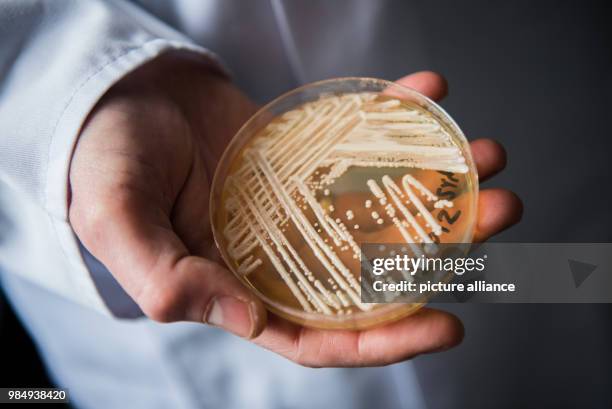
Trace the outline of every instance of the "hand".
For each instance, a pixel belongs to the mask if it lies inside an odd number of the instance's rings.
[[[149,318],[163,322],[188,320],[216,325],[304,365],[313,366],[352,366],[388,364],[420,354],[449,348],[460,342],[463,332],[461,321],[448,313],[426,308],[411,316],[386,326],[364,331],[326,331],[301,327],[266,312],[262,304],[223,266],[213,240],[208,212],[208,199],[211,180],[217,161],[226,145],[240,126],[257,108],[229,82],[198,60],[182,54],[172,53],[160,57],[124,78],[105,95],[90,115],[81,133],[70,169],[71,197],[69,216],[74,230],[87,249],[106,266]],[[481,190],[476,240],[483,240],[518,221],[521,214],[521,203],[515,195],[504,189]],[[505,166],[505,153],[496,142],[482,139],[471,144],[481,181],[492,176]],[[446,93],[446,82],[436,74],[425,72],[404,77],[398,82],[438,100]]]

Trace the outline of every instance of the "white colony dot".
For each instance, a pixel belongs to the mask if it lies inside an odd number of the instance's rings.
[[[379,220],[378,218],[376,222],[378,222],[376,223],[380,225],[384,223],[384,220],[382,218],[379,218]]]
[[[324,191],[324,195],[327,196],[331,195],[330,194],[330,190],[329,189],[325,189]]]
[[[353,214],[352,210],[347,210],[346,213],[347,220],[352,220],[354,217],[354,212]]]
[[[372,201],[369,199],[368,198],[365,202],[365,206],[366,208],[370,208],[372,205]]]
[[[385,207],[386,212],[389,216],[390,217],[394,217],[395,215],[395,209],[392,204],[387,204]]]
[[[439,200],[434,203],[434,207],[437,209],[440,209],[444,207],[452,208],[453,206],[453,202],[446,200]]]
[[[374,210],[371,214],[372,218],[375,219],[379,219],[380,217],[379,213],[375,211]]]
[[[329,205],[328,208],[329,211],[332,212],[336,209],[334,207],[333,205]]]

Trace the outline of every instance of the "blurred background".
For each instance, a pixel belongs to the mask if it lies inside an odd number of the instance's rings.
[[[495,238],[499,241],[542,242],[610,242],[612,238],[610,214],[612,191],[610,187],[612,142],[610,123],[612,84],[612,34],[610,6],[605,1],[472,1],[334,0],[284,1],[194,0],[190,12],[167,1],[139,1],[140,5],[221,56],[242,89],[261,104],[303,83],[339,76],[371,76],[392,80],[421,69],[443,73],[450,85],[449,95],[442,104],[470,138],[487,137],[500,141],[509,152],[506,172],[483,185],[510,188],[521,196],[525,205],[523,222]],[[415,364],[430,407],[451,407],[458,397],[472,407],[482,407],[479,390],[499,399],[498,407],[612,407],[612,306],[611,305],[443,305],[463,319],[466,329],[465,342],[453,351],[416,358]],[[44,386],[48,381],[33,345],[6,303],[0,310],[0,361],[9,362],[17,356],[20,363],[13,371],[0,371],[1,385]]]

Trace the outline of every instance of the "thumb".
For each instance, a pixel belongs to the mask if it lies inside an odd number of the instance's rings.
[[[132,192],[122,193],[115,189],[110,196],[99,189],[74,189],[70,211],[70,219],[72,226],[86,248],[108,268],[121,285],[151,319],[162,322],[187,321],[202,322],[218,326],[242,337],[253,338],[260,334],[266,324],[266,312],[261,302],[224,267],[204,258],[190,255],[184,244],[175,233],[165,212],[151,205],[151,201]],[[109,197],[113,200],[103,200]]]

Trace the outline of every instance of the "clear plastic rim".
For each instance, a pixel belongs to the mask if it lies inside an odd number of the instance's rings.
[[[246,145],[255,133],[245,136],[245,132],[265,115],[274,112],[272,118],[299,105],[294,105],[287,109],[277,112],[274,108],[289,98],[307,92],[313,96],[336,93],[341,94],[352,93],[324,89],[330,85],[338,85],[338,89],[351,86],[355,88],[353,92],[381,92],[386,89],[398,89],[411,102],[415,102],[428,111],[439,121],[449,128],[451,137],[460,149],[468,166],[468,181],[471,185],[472,196],[470,214],[476,215],[479,189],[478,176],[467,139],[453,118],[440,106],[428,97],[411,88],[386,80],[368,77],[340,77],[309,83],[284,93],[263,106],[245,122],[233,137],[224,151],[215,170],[212,181],[209,202],[209,216],[215,244],[224,262],[234,275],[256,295],[265,305],[268,310],[295,323],[317,328],[352,329],[359,329],[381,325],[412,314],[420,309],[426,303],[394,303],[386,304],[370,311],[361,311],[341,316],[312,313],[283,305],[271,299],[261,292],[237,272],[223,242],[222,234],[217,227],[217,209],[222,197],[227,170],[242,147]],[[462,243],[472,243],[476,223],[474,219],[466,231]],[[367,88],[367,87],[381,87],[377,90]],[[306,102],[313,99],[303,99],[302,103]]]

